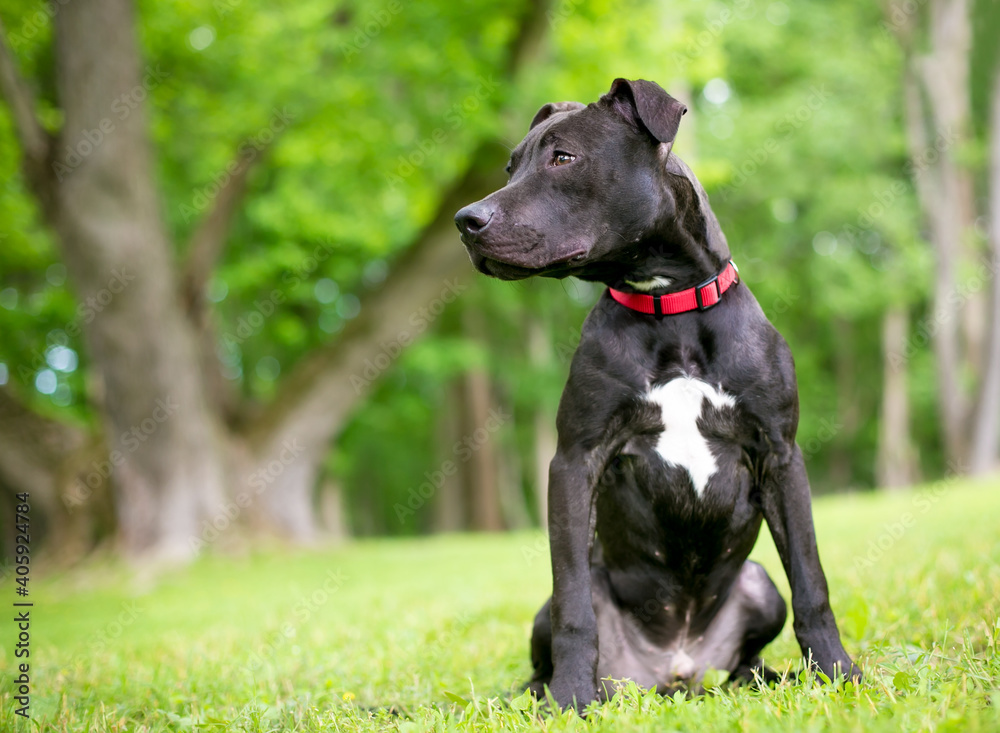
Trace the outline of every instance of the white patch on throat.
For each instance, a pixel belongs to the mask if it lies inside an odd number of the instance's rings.
[[[660,276],[655,276],[649,280],[639,281],[625,281],[628,285],[642,292],[648,292],[658,288],[664,288],[669,287],[672,283],[672,279]]]
[[[696,495],[703,496],[707,484],[718,468],[715,458],[705,438],[698,429],[697,422],[701,415],[706,398],[715,409],[726,407],[735,407],[735,398],[698,379],[684,376],[652,388],[646,398],[660,407],[664,429],[658,439],[656,450],[667,463],[688,470]]]

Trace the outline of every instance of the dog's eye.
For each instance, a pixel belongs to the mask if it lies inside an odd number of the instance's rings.
[[[509,162],[504,169],[506,174],[510,175],[512,168],[511,164]]]
[[[575,160],[576,156],[560,151],[556,151],[553,155],[552,164],[555,166],[559,166],[567,164]]]

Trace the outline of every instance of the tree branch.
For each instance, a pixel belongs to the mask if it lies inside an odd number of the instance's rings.
[[[459,281],[471,274],[468,258],[458,239],[453,220],[455,211],[471,201],[481,198],[503,184],[501,169],[507,154],[506,147],[493,143],[482,145],[473,157],[469,170],[442,199],[432,221],[426,226],[417,240],[399,257],[382,286],[362,296],[360,315],[349,323],[338,339],[315,350],[299,362],[282,384],[277,395],[248,426],[247,436],[254,445],[261,446],[274,431],[296,414],[315,413],[315,435],[325,434],[327,425],[336,425],[361,398],[372,380],[364,376],[366,359],[378,357],[379,343],[392,342],[401,348],[417,338],[430,323],[420,312],[446,291],[459,294],[466,286]],[[357,379],[367,383],[359,389]]]
[[[189,241],[186,258],[181,276],[181,289],[190,316],[197,321],[204,304],[204,290],[224,250],[232,223],[245,195],[248,176],[273,145],[273,141],[251,157],[237,153],[226,169],[230,176],[228,182],[214,198],[212,209],[200,221]]]
[[[551,0],[528,0],[529,6],[515,36],[512,41],[504,69],[505,75],[510,79],[514,79],[529,62],[538,55],[546,34],[548,23],[547,14],[551,6]]]
[[[50,194],[47,183],[51,178],[46,167],[52,147],[52,138],[43,128],[35,113],[36,105],[33,92],[20,76],[15,59],[6,41],[6,31],[0,19],[0,93],[6,100],[12,115],[15,131],[23,152],[23,168],[26,179],[35,189],[40,198],[48,199]]]
[[[273,146],[276,138],[251,155],[241,154],[244,145],[237,146],[237,153],[226,168],[230,179],[214,198],[211,209],[198,223],[189,241],[179,281],[180,295],[188,320],[194,327],[199,343],[198,351],[202,374],[207,388],[208,397],[228,422],[237,412],[237,394],[232,383],[223,376],[216,352],[217,335],[211,319],[206,297],[207,284],[224,252],[233,220],[240,209],[245,194],[250,173]]]
[[[205,285],[223,251],[232,219],[237,211],[246,189],[246,179],[255,162],[264,156],[260,154],[249,160],[241,160],[238,156],[227,170],[235,166],[230,182],[216,197],[214,207],[198,226],[190,240],[187,257],[182,276],[182,290],[190,309],[200,304]],[[536,54],[545,35],[546,13],[550,5],[549,0],[529,0],[529,9],[512,41],[504,68],[505,76],[514,77],[529,58]]]
[[[308,354],[283,381],[275,398],[246,425],[246,437],[257,450],[278,441],[296,424],[295,434],[314,450],[325,450],[337,427],[363,395],[370,381],[363,376],[367,361],[378,356],[381,343],[390,341],[401,349],[421,334],[424,328],[414,328],[414,319],[422,324],[420,310],[435,301],[445,290],[464,290],[460,280],[472,272],[452,221],[456,210],[469,203],[503,186],[502,165],[508,154],[506,147],[493,142],[482,144],[471,157],[466,171],[442,198],[434,217],[414,243],[399,257],[381,288],[362,297],[360,316],[351,321],[337,340]],[[522,22],[511,40],[504,75],[511,81],[528,65],[538,51],[547,26],[548,0],[531,0]]]

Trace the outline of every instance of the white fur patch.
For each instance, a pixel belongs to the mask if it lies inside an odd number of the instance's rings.
[[[678,649],[674,655],[670,663],[670,678],[682,680],[691,680],[698,671],[694,661],[683,649]]]
[[[707,441],[698,429],[697,422],[702,413],[704,400],[708,400],[715,408],[734,407],[736,403],[734,397],[723,392],[700,380],[689,377],[680,377],[651,389],[648,395],[650,401],[660,406],[664,429],[658,439],[656,450],[667,463],[687,469],[697,495],[702,496],[709,481],[718,467]]]
[[[671,285],[672,280],[668,278],[660,276],[655,276],[648,280],[632,282],[626,280],[626,283],[637,290],[644,292],[648,292],[658,288],[665,288]]]

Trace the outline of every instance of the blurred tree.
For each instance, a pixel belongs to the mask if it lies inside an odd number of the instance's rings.
[[[911,486],[919,477],[919,466],[911,437],[910,401],[908,394],[908,373],[905,356],[909,331],[909,319],[907,309],[894,305],[887,310],[882,322],[883,393],[881,402],[876,473],[877,486],[889,489],[897,489]]]
[[[125,545],[133,552],[151,551],[173,557],[189,557],[198,522],[225,498],[223,459],[198,370],[195,342],[177,297],[168,241],[160,215],[143,105],[137,104],[115,120],[108,116],[107,100],[132,101],[138,91],[161,81],[155,68],[144,72],[136,46],[131,3],[118,0],[66,4],[55,16],[56,78],[63,121],[60,132],[51,136],[36,117],[34,96],[17,76],[7,48],[0,51],[0,74],[22,147],[24,176],[47,224],[56,232],[67,268],[81,302],[95,302],[102,316],[88,321],[83,329],[100,383],[100,401],[107,427],[111,461],[116,465],[117,513]],[[129,450],[149,433],[149,443],[140,451]],[[144,421],[156,427],[145,432]]]
[[[94,305],[100,317],[85,318],[82,328],[96,379],[92,397],[105,425],[119,530],[126,550],[133,555],[184,558],[201,548],[210,527],[252,505],[257,520],[297,540],[311,540],[314,529],[313,493],[330,442],[371,380],[364,377],[374,345],[398,339],[414,327],[412,313],[443,295],[441,286],[466,260],[455,240],[451,217],[462,204],[495,188],[503,159],[487,144],[472,155],[456,186],[442,197],[434,216],[386,278],[385,286],[360,299],[360,313],[334,343],[305,355],[266,406],[252,414],[230,399],[216,359],[217,342],[207,310],[206,289],[225,246],[251,170],[293,115],[280,111],[269,123],[270,134],[236,146],[237,155],[212,193],[197,192],[192,206],[179,207],[185,221],[207,208],[191,235],[178,279],[160,208],[154,157],[147,134],[146,97],[170,75],[159,64],[143,65],[137,48],[133,8],[129,0],[88,0],[53,8],[57,124],[52,133],[41,123],[31,86],[21,79],[0,27],[0,78],[22,152],[22,172],[43,218],[54,231],[79,301]],[[530,3],[518,25],[507,30],[508,46],[499,69],[502,79],[482,81],[479,87],[508,83],[530,56],[545,28],[545,3]],[[388,25],[399,6],[392,2],[369,19],[342,50],[348,59]],[[32,468],[49,470],[51,478],[37,496],[42,510],[67,491],[87,492],[85,480],[67,488],[54,480],[60,462],[46,463],[43,456]],[[6,410],[12,436],[31,442],[33,434],[21,424],[37,419],[26,406]],[[273,289],[256,315],[268,317],[286,297]],[[15,485],[22,485],[15,468],[0,469]],[[189,39],[196,47],[211,39],[203,35]],[[4,391],[4,401],[14,403],[14,394]],[[330,256],[317,248],[313,257]]]
[[[996,276],[997,261],[984,257],[981,237],[976,233],[977,212],[974,177],[970,149],[973,138],[971,67],[973,47],[972,18],[967,0],[933,0],[926,9],[911,3],[889,2],[887,19],[908,56],[904,85],[906,125],[914,178],[936,257],[932,333],[936,361],[938,399],[948,463],[979,474],[996,468],[1000,430],[996,417],[1000,412],[1000,394],[995,375],[1000,372],[1000,359],[988,345],[997,339],[998,319],[991,293],[1000,288]]]
[[[974,428],[971,463],[973,471],[984,472],[996,467],[998,444],[1000,440],[1000,278],[996,275],[1000,269],[1000,63],[995,61],[991,98],[989,129],[990,153],[988,175],[988,210],[990,254],[994,269],[992,295],[989,305],[988,336],[986,344],[985,367]]]
[[[26,0],[0,9],[7,24],[0,77],[0,292],[0,497],[27,486],[67,552],[93,545],[142,491],[121,482],[158,470],[168,477],[204,472],[172,532],[195,546],[226,540],[232,521],[306,539],[316,532],[405,533],[541,522],[555,410],[582,320],[601,288],[572,280],[500,283],[473,276],[450,219],[456,209],[502,183],[503,160],[540,104],[551,100],[595,100],[616,76],[654,79],[690,103],[676,148],[703,180],[747,283],[796,355],[802,408],[799,436],[817,492],[902,483],[946,470],[936,359],[930,344],[935,268],[911,179],[913,164],[905,133],[903,72],[908,63],[882,5],[863,2],[576,0],[508,7],[488,2],[403,4],[390,0],[309,0],[275,5],[229,0],[208,5],[140,0],[135,27],[116,13],[110,58],[130,43],[133,71],[99,69],[106,60],[92,48],[94,67],[67,69],[63,5]],[[957,160],[985,192],[989,98],[981,92],[995,67],[995,33],[977,16],[970,59],[971,127]],[[196,413],[192,434],[178,411],[162,433],[153,395],[178,390]],[[106,79],[69,125],[67,82],[93,89],[89,73]],[[149,512],[152,530],[131,531],[130,548],[154,542],[166,512]],[[118,221],[160,227],[148,238],[101,230]],[[74,225],[75,246],[49,225],[51,210]],[[486,452],[461,449],[485,429]],[[481,422],[495,410],[505,421],[493,432]],[[222,497],[210,491],[221,464]],[[123,149],[142,153],[116,164]],[[120,327],[135,312],[146,320]]]

